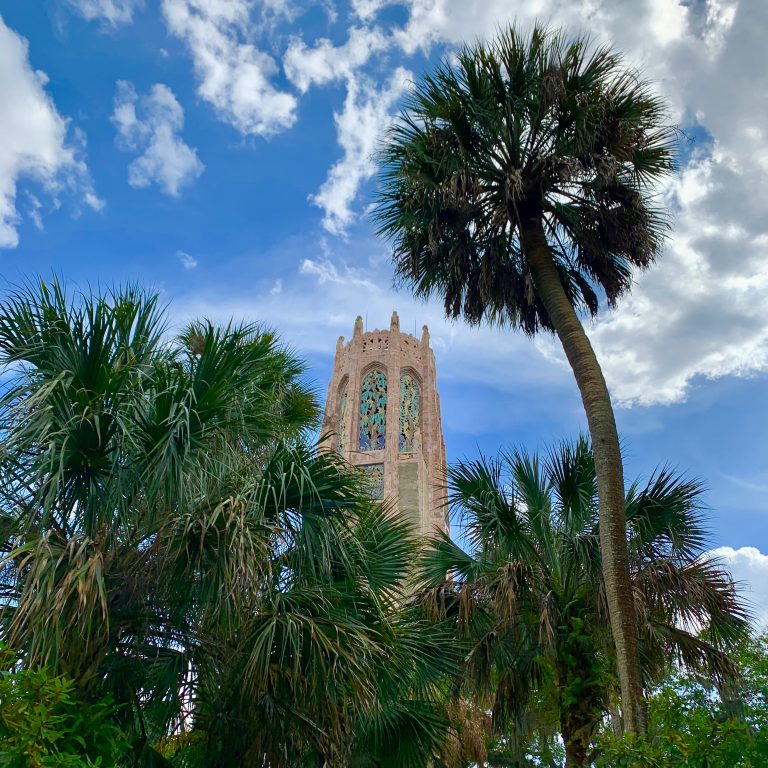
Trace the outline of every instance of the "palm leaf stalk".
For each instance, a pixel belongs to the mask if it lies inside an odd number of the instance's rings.
[[[578,315],[596,315],[602,302],[612,306],[631,286],[633,269],[647,269],[662,246],[666,223],[663,213],[652,205],[654,186],[673,170],[674,132],[666,126],[664,105],[615,52],[536,26],[528,36],[511,27],[493,41],[463,48],[454,62],[445,63],[420,79],[380,150],[380,189],[375,215],[379,233],[392,241],[397,276],[421,297],[441,296],[448,317],[520,327],[529,336],[543,330],[557,334],[579,388],[594,449],[600,502],[602,563],[618,662],[625,725],[630,732],[642,729],[642,690],[626,539],[623,468],[613,410],[603,373]]]

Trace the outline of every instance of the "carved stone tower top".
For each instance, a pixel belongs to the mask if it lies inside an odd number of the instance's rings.
[[[392,499],[422,534],[449,530],[444,488],[446,464],[434,354],[429,345],[429,331],[424,325],[421,340],[400,331],[398,314],[393,312],[389,330],[364,331],[361,316],[356,319],[352,339],[345,344],[343,336],[338,339],[332,377],[329,386],[322,432],[329,435],[328,445],[368,474],[377,497]]]

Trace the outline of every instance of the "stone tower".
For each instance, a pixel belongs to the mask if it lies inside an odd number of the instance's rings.
[[[398,315],[394,311],[389,329],[364,332],[362,318],[357,316],[352,339],[345,344],[343,336],[338,339],[332,377],[329,385],[322,433],[330,435],[327,444],[369,475],[377,498],[391,498],[422,534],[449,530],[444,490],[446,462],[436,381],[435,357],[429,343],[429,331],[424,325],[421,340],[400,331]]]

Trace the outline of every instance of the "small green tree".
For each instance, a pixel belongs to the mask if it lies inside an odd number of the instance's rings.
[[[642,739],[618,739],[609,730],[598,741],[596,767],[602,768],[760,768],[768,764],[768,638],[764,635],[749,641],[733,656],[740,673],[740,685],[736,691],[727,687],[720,690],[708,679],[673,671],[649,698],[648,734]]]

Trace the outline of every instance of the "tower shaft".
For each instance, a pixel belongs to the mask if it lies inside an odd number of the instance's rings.
[[[429,344],[429,331],[424,325],[421,340],[400,331],[398,315],[394,312],[389,330],[364,331],[361,317],[357,317],[352,338],[348,343],[341,336],[337,343],[332,377],[329,385],[322,433],[328,435],[327,445],[368,474],[377,497],[390,499],[422,535],[449,530],[445,486],[446,459],[436,381],[435,356]]]

